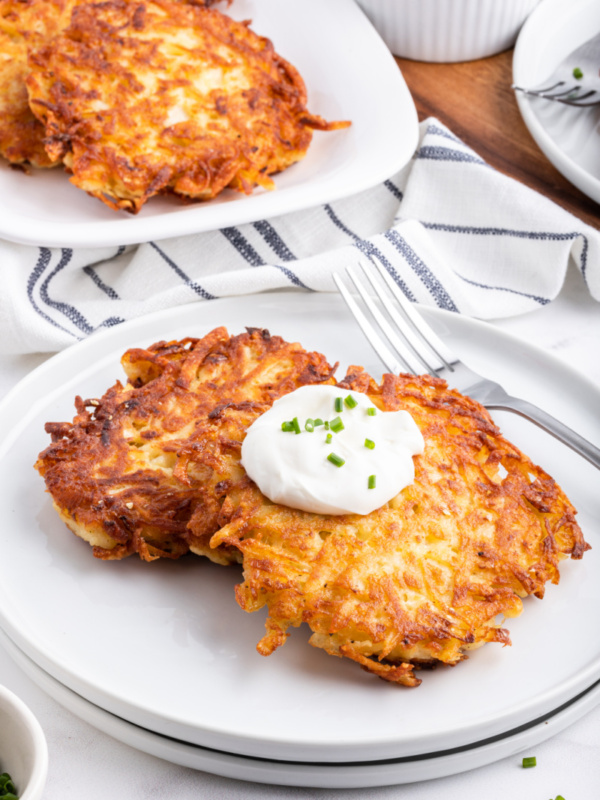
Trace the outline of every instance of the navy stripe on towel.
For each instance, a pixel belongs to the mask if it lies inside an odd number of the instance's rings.
[[[416,302],[416,298],[402,278],[388,259],[383,254],[379,249],[368,240],[361,240],[355,244],[358,249],[369,257],[376,257],[389,273],[406,297],[412,302]]]
[[[83,333],[89,335],[94,329],[79,311],[79,310],[70,304],[60,301],[53,300],[50,295],[49,288],[52,281],[56,276],[60,272],[68,265],[72,258],[74,250],[65,248],[62,252],[61,258],[58,264],[45,279],[40,288],[40,296],[45,303],[51,308],[60,312],[74,325]]]
[[[83,272],[88,275],[97,287],[107,295],[110,299],[117,300],[119,299],[117,292],[111,287],[105,284],[93,268],[89,266],[83,267]]]
[[[295,260],[295,256],[283,240],[280,235],[270,223],[265,220],[254,222],[253,226],[260,234],[271,248],[278,258],[285,262]]]
[[[158,254],[162,257],[165,262],[178,276],[182,281],[200,296],[207,300],[215,299],[215,296],[211,294],[195,281],[191,280],[179,266],[161,249],[153,242],[148,242]]]
[[[444,161],[468,163],[474,163],[485,166],[488,166],[484,160],[473,154],[439,146],[431,146],[427,145],[420,148],[415,155],[415,158],[422,159]]]
[[[458,278],[471,285],[481,288],[494,291],[501,291],[514,294],[531,299],[543,306],[551,302],[550,299],[509,288],[496,285],[489,285],[477,282],[455,273]]]
[[[221,230],[221,232],[234,247],[243,258],[252,266],[261,266],[266,265],[264,261],[248,241],[237,228],[229,227]]]
[[[422,260],[408,244],[404,238],[395,230],[390,230],[385,234],[385,238],[398,250],[432,296],[439,307],[451,311],[458,312],[458,308],[443,285]]]
[[[76,338],[74,334],[62,326],[40,308],[36,302],[33,295],[36,284],[39,279],[49,265],[51,257],[51,249],[40,246],[40,250],[37,263],[30,275],[27,284],[27,295],[33,309],[38,315],[58,329]]]

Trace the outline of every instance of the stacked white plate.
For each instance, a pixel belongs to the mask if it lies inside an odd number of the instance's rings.
[[[599,144],[600,106],[575,107],[516,92],[516,97],[523,120],[541,150],[562,175],[594,201],[600,204],[600,148]],[[544,83],[567,56],[600,31],[600,4],[595,0],[544,0],[533,12],[521,30],[515,48],[513,63],[513,81],[516,86],[533,87]],[[580,65],[572,63],[573,70]]]
[[[600,641],[588,634],[600,625],[600,586],[597,548],[587,553],[581,562],[563,562],[560,586],[548,585],[545,600],[527,599],[523,615],[509,624],[513,646],[486,645],[457,667],[425,673],[420,687],[410,691],[379,681],[348,661],[335,659],[307,645],[308,631],[294,630],[287,644],[266,660],[254,649],[263,632],[264,616],[242,612],[234,600],[234,585],[242,579],[239,567],[222,567],[196,557],[147,564],[133,558],[118,562],[95,561],[88,545],[69,533],[57,516],[32,463],[48,442],[43,423],[72,418],[74,396],[99,397],[122,373],[118,360],[125,349],[164,339],[203,334],[220,324],[237,333],[245,326],[263,327],[343,364],[362,363],[377,376],[381,371],[338,296],[289,292],[228,299],[167,311],[110,329],[53,358],[24,380],[0,405],[0,545],[5,567],[0,585],[0,624],[17,659],[37,682],[74,711],[121,740],[170,760],[225,775],[263,782],[342,787],[405,782],[445,775],[488,763],[543,740],[574,720],[599,701]],[[544,352],[486,325],[448,313],[425,311],[427,317],[453,347],[475,367],[564,420],[596,443],[600,442],[599,389]],[[527,421],[505,413],[496,415],[506,434],[561,484],[577,508],[586,539],[593,542],[600,520],[596,470]],[[572,646],[562,646],[566,629]]]
[[[306,157],[274,177],[276,191],[256,190],[249,196],[227,189],[214,199],[200,203],[184,203],[168,195],[153,197],[137,215],[114,211],[71,184],[63,169],[34,170],[28,175],[0,163],[0,236],[10,241],[49,247],[112,247],[191,234],[269,218],[336,200],[379,184],[401,169],[411,159],[418,141],[418,117],[410,92],[386,45],[353,0],[237,0],[222,10],[238,20],[250,20],[255,33],[270,38],[277,52],[298,69],[306,85],[309,110],[329,121],[350,120],[351,127],[336,131],[316,131]]]

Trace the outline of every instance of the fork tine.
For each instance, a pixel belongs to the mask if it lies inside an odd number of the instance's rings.
[[[426,371],[435,376],[437,370],[442,367],[442,362],[447,365],[434,348],[427,346],[427,342],[424,343],[415,325],[411,321],[411,317],[403,318],[399,313],[397,308],[386,291],[375,278],[373,271],[361,262],[360,266],[397,330],[401,332],[408,346],[424,366]],[[378,268],[382,277],[381,267],[376,262],[371,263]]]
[[[579,85],[573,86],[560,92],[551,93],[554,88],[565,84],[561,81],[560,83],[546,89],[529,89],[517,86],[511,87],[514,89],[528,95],[542,98],[573,106],[580,107],[594,106],[600,104],[600,96],[597,90],[590,90],[583,94],[578,93],[583,87]],[[581,102],[590,98],[595,98],[590,102]]]
[[[394,325],[390,324],[356,276],[351,267],[346,268],[347,275],[354,285],[372,319],[368,319],[346,287],[338,274],[333,275],[336,285],[366,337],[387,368],[394,373],[406,371],[416,374],[427,372],[435,377],[444,366],[452,371],[452,363],[457,361],[439,339],[436,346],[429,343],[429,338],[438,338],[403,296],[397,298],[401,306],[406,306],[407,318],[401,316],[384,287],[372,275],[373,270],[361,263],[363,271],[376,295]],[[387,274],[383,272],[377,263],[371,260],[372,265],[379,269],[385,280],[391,280]],[[397,287],[392,283],[389,287],[396,297]],[[390,347],[398,353],[399,361],[390,349]],[[377,331],[372,321],[379,327]]]
[[[367,308],[392,346],[400,357],[402,362],[409,367],[409,371],[415,374],[425,371],[433,372],[433,367],[424,359],[417,349],[407,347],[406,342],[402,340],[390,325],[356,277],[352,269],[348,267],[346,271],[363,300]],[[376,285],[372,283],[378,298],[383,302],[384,298]],[[361,264],[368,277],[365,267]]]
[[[595,90],[591,90],[584,94],[579,94],[575,96],[568,96],[562,99],[558,98],[558,102],[561,102],[569,105],[578,106],[589,106],[598,104],[598,94]],[[592,97],[596,96],[595,100],[589,103],[583,103],[582,101]]]
[[[359,326],[376,353],[389,371],[394,375],[407,370],[407,365],[403,364],[392,354],[363,313],[337,273],[332,273],[332,277],[339,291]]]
[[[377,261],[369,254],[369,259],[376,268],[408,320],[419,334],[422,340],[437,357],[449,370],[453,371],[453,364],[458,359],[441,339],[425,321],[420,313],[401,291],[377,256]]]

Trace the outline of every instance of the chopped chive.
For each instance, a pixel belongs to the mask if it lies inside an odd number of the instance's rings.
[[[345,464],[345,460],[336,454],[331,452],[327,457],[328,462],[329,461],[337,467],[341,467]]]
[[[374,407],[369,407],[367,410],[367,415],[371,416],[375,416],[376,414],[376,408]]]
[[[367,438],[366,438],[364,442],[364,446],[369,449],[371,449],[371,450],[375,448],[375,442]]]
[[[372,489],[376,488],[376,475],[370,475],[368,479],[368,489]]]
[[[330,426],[329,421],[324,421],[324,426],[325,430],[329,430]]]
[[[578,67],[577,67],[573,69],[573,77],[579,80],[583,78],[583,74],[582,70]]]
[[[340,397],[336,397],[334,403],[334,408],[336,412],[341,412],[343,409],[343,399]]]
[[[294,426],[292,422],[290,421],[283,421],[281,427],[282,431],[286,432],[290,432],[294,431]]]
[[[348,408],[354,408],[359,404],[356,400],[352,395],[348,395],[345,399],[344,397],[344,402]]]
[[[340,417],[337,417],[330,421],[330,428],[333,432],[337,433],[344,429],[344,425]]]
[[[320,426],[324,424],[322,419],[321,418],[317,418],[313,420],[314,426]]]
[[[565,800],[565,798],[561,795],[556,795],[558,796],[554,799],[557,800]]]
[[[330,433],[328,433],[326,437],[326,442],[327,444],[331,443],[332,439],[332,434]]]
[[[17,800],[17,791],[13,781],[9,773],[3,772],[5,773],[0,774],[0,797],[5,798],[8,800]]]
[[[293,429],[296,434],[300,434],[302,432],[301,431],[297,416],[293,418],[292,423]]]
[[[305,423],[305,430],[308,432],[313,432],[314,430],[315,424],[313,419],[312,418],[308,418]]]
[[[536,757],[524,757],[522,761],[522,764],[523,768],[528,768],[537,766],[536,765]]]

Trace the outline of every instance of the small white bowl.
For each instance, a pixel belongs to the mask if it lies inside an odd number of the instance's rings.
[[[519,31],[528,16],[540,0],[356,0],[360,5],[394,55],[420,61],[443,62],[468,61],[489,56],[510,48],[516,40]]]
[[[46,740],[40,724],[25,703],[4,686],[0,686],[0,773],[6,772],[10,774],[20,800],[41,800],[46,780],[48,767],[48,752]]]

